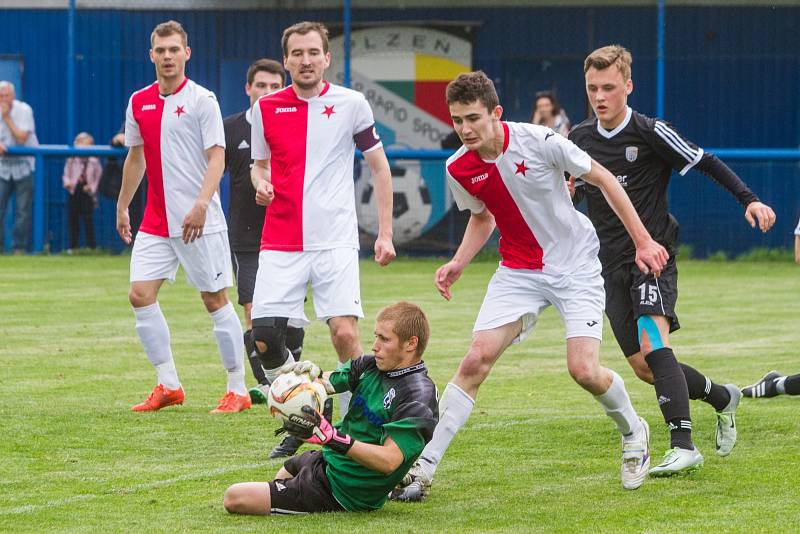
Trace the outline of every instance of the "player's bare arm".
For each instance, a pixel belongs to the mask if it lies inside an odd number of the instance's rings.
[[[755,201],[748,204],[745,211],[745,218],[752,228],[756,228],[756,223],[762,232],[766,232],[770,230],[776,221],[776,215],[771,207],[759,201]]]
[[[143,149],[143,145],[139,145],[130,147],[123,166],[123,177],[117,204],[116,217],[116,226],[119,234],[125,244],[130,244],[132,240],[130,221],[128,213],[128,208],[131,201],[143,178],[146,166]]]
[[[449,288],[460,278],[463,271],[473,258],[483,247],[488,240],[495,228],[494,216],[485,208],[481,213],[472,213],[469,220],[461,243],[452,259],[447,263],[438,268],[435,274],[435,285],[441,296],[447,300],[453,298]]]
[[[271,203],[274,197],[274,192],[271,180],[271,172],[269,160],[255,160],[251,170],[251,181],[256,192],[255,200],[258,205],[267,206]]]
[[[361,465],[371,470],[387,475],[391,474],[399,468],[403,461],[403,453],[391,437],[387,437],[382,445],[371,444],[355,440],[347,455]]]
[[[796,235],[795,237],[794,252],[795,261],[799,266],[800,264],[800,235]]]
[[[205,225],[207,208],[219,186],[225,166],[224,159],[224,148],[216,145],[206,150],[208,165],[199,194],[194,205],[184,219],[182,226],[182,238],[185,243],[191,243],[203,235],[203,229]]]
[[[587,182],[598,187],[602,192],[608,203],[620,219],[631,237],[636,247],[636,265],[645,273],[653,272],[656,276],[660,275],[661,271],[666,264],[669,256],[665,248],[655,241],[644,226],[630,200],[622,187],[613,175],[603,166],[593,160],[590,172],[581,177]]]
[[[364,157],[370,169],[373,179],[378,209],[379,226],[378,235],[374,245],[375,261],[382,266],[389,264],[397,256],[392,241],[393,234],[392,225],[393,199],[391,174],[390,167],[383,148],[378,148],[365,153]]]

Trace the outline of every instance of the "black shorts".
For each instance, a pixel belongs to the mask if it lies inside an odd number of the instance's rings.
[[[238,297],[238,302],[240,305],[251,304],[253,301],[254,290],[259,262],[259,251],[232,251],[232,258],[234,274],[236,278]]]
[[[637,322],[638,318],[643,315],[665,316],[671,320],[670,332],[678,330],[680,326],[675,310],[678,293],[678,273],[674,256],[670,257],[664,270],[657,279],[652,274],[644,275],[634,263],[627,263],[610,272],[603,274],[606,298],[606,313],[617,341],[626,358],[640,351]]]
[[[323,512],[345,511],[333,496],[326,472],[326,463],[320,450],[306,452],[298,456],[292,457],[284,463],[284,467],[294,478],[280,479],[269,482],[272,514],[301,514]]]

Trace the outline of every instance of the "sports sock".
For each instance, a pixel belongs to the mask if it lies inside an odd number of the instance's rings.
[[[688,390],[689,398],[693,400],[701,400],[713,406],[715,410],[719,412],[727,406],[731,399],[730,392],[724,387],[718,384],[713,383],[710,379],[695,369],[683,363],[679,363],[682,369],[686,380]]]
[[[431,440],[424,449],[419,459],[420,464],[425,473],[432,479],[438,465],[458,430],[468,421],[475,402],[470,396],[454,383],[448,383],[439,402],[439,420],[436,426]]]
[[[268,384],[260,359],[255,351],[254,341],[251,329],[244,332],[243,337],[244,346],[253,375],[259,385],[264,385]]]
[[[671,437],[671,447],[678,447],[690,450],[694,448],[691,437],[691,424],[688,389],[685,376],[671,348],[663,347],[646,355],[645,360],[653,372],[655,389],[660,408],[665,421],[669,426]]]
[[[800,395],[800,374],[794,374],[796,375],[791,375],[784,378],[781,385],[783,385],[784,393],[788,395]]]
[[[226,305],[215,311],[210,313],[214,326],[213,330],[222,363],[228,373],[228,390],[240,395],[247,395],[244,377],[244,363],[243,358],[244,350],[243,334],[241,324],[232,303],[228,302]]]
[[[604,394],[593,397],[604,407],[606,415],[612,419],[616,425],[618,430],[625,436],[631,435],[639,430],[642,425],[632,405],[623,380],[614,370],[610,371],[613,376],[612,382],[609,388]]]
[[[264,368],[265,374],[266,379],[268,383],[272,384],[279,374],[278,370],[282,368],[286,363],[293,360],[291,353],[287,348],[284,361],[278,366],[272,369],[268,369]]]
[[[286,332],[286,346],[292,354],[293,358],[296,362],[301,360],[305,332],[303,328],[300,328],[288,326]]]
[[[157,301],[150,305],[133,309],[136,321],[136,330],[148,359],[156,369],[159,383],[171,390],[178,389],[180,384],[175,367],[170,345],[170,333],[164,316]]]

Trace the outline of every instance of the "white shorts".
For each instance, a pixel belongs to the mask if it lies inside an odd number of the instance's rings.
[[[166,238],[139,231],[136,237],[130,263],[130,281],[168,280],[174,282],[179,264],[184,269],[188,282],[200,291],[207,292],[216,292],[232,285],[232,266],[227,231],[206,234],[187,245],[180,237]]]
[[[267,250],[261,252],[253,299],[252,318],[273,317],[288,317],[291,323],[310,324],[304,313],[304,301],[308,284],[311,284],[315,313],[318,319],[325,321],[333,317],[349,316],[364,317],[361,305],[358,250],[353,248],[337,248],[327,250],[291,252]]]
[[[475,323],[474,332],[493,329],[522,319],[522,331],[514,343],[518,343],[530,335],[542,311],[552,304],[557,308],[565,326],[567,339],[577,337],[591,337],[602,341],[603,315],[605,296],[600,264],[597,260],[596,269],[571,275],[550,275],[537,271],[500,266],[493,276],[487,288],[487,292]]]

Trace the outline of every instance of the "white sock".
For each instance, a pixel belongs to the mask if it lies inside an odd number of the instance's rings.
[[[243,331],[238,317],[232,303],[228,302],[226,305],[210,314],[214,324],[213,330],[222,363],[228,373],[228,390],[240,395],[247,395],[244,379],[244,352]]]
[[[431,480],[438,465],[458,430],[467,422],[475,402],[470,396],[454,383],[448,383],[439,402],[439,420],[436,426],[431,440],[424,449],[419,459],[420,465]]]
[[[133,308],[136,321],[136,330],[148,359],[156,369],[159,383],[172,390],[180,388],[180,384],[175,367],[170,345],[170,334],[167,323],[157,301],[153,304],[138,308]]]
[[[613,376],[612,382],[608,390],[602,395],[595,396],[595,398],[603,407],[606,413],[615,423],[619,431],[625,436],[638,432],[642,426],[637,414],[631,403],[622,378],[614,371],[610,370]]]
[[[350,402],[352,398],[352,394],[350,391],[346,391],[337,395],[337,399],[339,410],[341,420],[344,418],[348,411]]]

